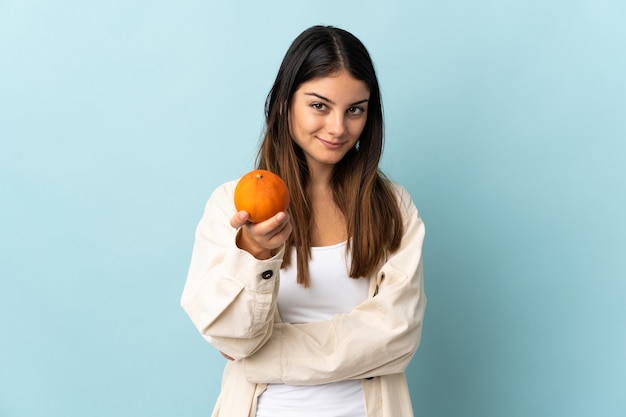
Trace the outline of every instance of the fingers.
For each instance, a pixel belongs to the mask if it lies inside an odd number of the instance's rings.
[[[244,228],[255,242],[266,249],[274,249],[282,245],[288,237],[291,231],[291,227],[288,214],[284,212],[280,212],[271,218],[263,222],[257,224],[247,223]]]
[[[288,238],[292,231],[289,215],[284,212],[280,212],[268,220],[258,223],[249,222],[249,214],[243,211],[237,213],[231,219],[231,226],[240,228],[240,232],[238,236],[237,245],[257,257],[272,257],[268,255],[271,250],[279,248]]]
[[[288,214],[284,212],[280,212],[271,218],[263,222],[256,224],[249,224],[248,227],[250,231],[260,239],[269,243],[271,243],[272,249],[283,244],[289,235],[284,233],[288,227],[290,232],[290,223]]]
[[[292,226],[290,222],[286,213],[279,213],[278,216],[281,214],[285,215],[280,217],[284,219],[277,224],[276,228],[272,230],[268,236],[268,241],[275,247],[282,245],[288,238],[292,231]]]
[[[284,212],[279,212],[274,216],[267,220],[258,224],[259,228],[258,229],[260,233],[265,235],[270,236],[274,235],[284,228],[287,223],[289,223],[289,216]]]
[[[237,229],[241,227],[247,223],[249,218],[249,214],[245,211],[239,211],[231,218],[230,223],[233,228]]]

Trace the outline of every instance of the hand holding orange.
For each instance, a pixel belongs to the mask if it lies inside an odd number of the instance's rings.
[[[235,206],[238,211],[244,211],[248,212],[250,221],[254,223],[258,223],[268,219],[282,211],[286,211],[289,206],[289,193],[286,185],[280,177],[270,171],[257,169],[249,172],[240,179],[236,186],[234,194],[234,200]]]

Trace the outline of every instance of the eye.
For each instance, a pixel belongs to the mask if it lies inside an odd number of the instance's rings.
[[[364,113],[365,111],[366,110],[362,107],[353,106],[353,107],[348,108],[347,112],[352,115],[360,115]]]
[[[319,102],[315,102],[311,104],[311,106],[312,108],[319,111],[324,111],[328,108],[327,107],[324,103]]]

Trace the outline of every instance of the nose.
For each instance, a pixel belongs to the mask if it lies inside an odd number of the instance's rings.
[[[338,112],[334,112],[328,116],[327,125],[326,127],[328,132],[335,137],[340,137],[344,134],[345,130],[345,120],[344,115]]]

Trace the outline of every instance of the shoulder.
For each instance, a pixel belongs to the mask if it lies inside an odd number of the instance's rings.
[[[235,213],[234,198],[234,192],[238,179],[235,179],[224,183],[216,187],[211,193],[205,205],[205,214],[211,213],[214,214],[221,213],[231,215]]]
[[[410,196],[408,192],[404,186],[396,182],[390,180],[386,180],[392,191],[393,191],[397,198],[402,199],[410,198]]]
[[[212,192],[209,198],[209,201],[214,200],[218,200],[227,199],[231,200],[234,195],[234,191],[237,185],[238,179],[234,179],[224,183],[215,188]]]
[[[394,194],[397,202],[399,206],[404,213],[409,212],[414,210],[417,211],[417,209],[410,194],[406,188],[402,185],[396,182],[388,180],[388,184],[390,188]]]

